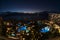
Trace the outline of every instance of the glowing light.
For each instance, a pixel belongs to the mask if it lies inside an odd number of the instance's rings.
[[[58,29],[59,31],[60,34],[60,29]]]
[[[56,24],[54,24],[54,28],[59,30],[58,31],[60,34],[60,26]]]
[[[26,33],[30,32],[28,31],[30,30],[26,30]]]
[[[11,35],[12,36],[16,36],[13,32]]]
[[[24,26],[20,28],[22,29],[20,30],[26,30],[26,27]]]
[[[9,21],[8,23],[7,21],[7,25],[10,25]]]
[[[31,27],[26,28],[29,30],[31,30]]]
[[[54,24],[55,27],[53,28],[58,29],[60,28],[60,26],[59,26],[56,24]]]
[[[29,36],[29,33],[25,34],[28,36]]]
[[[21,30],[26,30],[27,28],[26,27],[28,26],[23,26],[18,28],[18,32],[23,31]]]
[[[50,31],[50,27],[45,27],[41,29],[40,32],[45,33]]]
[[[35,13],[35,11],[24,11],[24,13]]]

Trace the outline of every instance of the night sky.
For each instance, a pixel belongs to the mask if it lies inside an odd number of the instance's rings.
[[[48,11],[52,10],[55,11],[60,11],[60,0],[0,0],[0,12],[4,12],[8,11],[15,12],[35,12]]]

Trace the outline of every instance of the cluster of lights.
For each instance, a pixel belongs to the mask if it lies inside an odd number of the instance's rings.
[[[32,31],[32,30],[35,30],[35,29],[33,29],[36,26],[33,24],[34,22],[31,21],[31,22],[28,23],[28,25],[30,25],[32,23],[32,26],[30,27],[30,26],[28,26],[26,24],[23,25],[21,23],[18,23],[16,24],[16,29],[19,34],[20,32],[25,35],[25,33],[24,32],[26,32],[26,35],[29,36],[29,33],[31,31],[32,33],[34,33],[34,31]],[[41,32],[41,33],[47,33],[50,32],[50,26],[45,26],[40,29],[39,32]],[[55,27],[53,28],[58,29],[59,32],[60,34],[60,27],[57,25],[55,24]],[[4,22],[5,25],[9,26],[9,25],[11,25],[12,23],[9,22]],[[13,36],[13,37],[17,35],[15,33],[11,33],[11,36]],[[39,21],[37,22],[40,27],[41,24],[43,24]],[[8,31],[7,32],[12,29],[11,28],[7,28]],[[53,22],[50,22],[51,24],[53,24]],[[21,31],[23,31],[22,33]],[[38,28],[39,29],[39,28]],[[32,29],[32,30],[31,30]]]
[[[40,32],[45,33],[50,31],[50,27],[47,26],[47,27],[42,28],[40,31]]]
[[[13,23],[7,22],[5,21],[4,24],[5,25],[9,26],[14,24],[11,24]]]
[[[60,26],[59,26],[55,24],[54,25],[55,27],[53,28],[58,29],[59,34],[60,32]]]

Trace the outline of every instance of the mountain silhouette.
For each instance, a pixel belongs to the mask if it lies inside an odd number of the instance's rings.
[[[7,11],[9,12],[4,12],[0,13],[0,17],[3,17],[5,20],[10,19],[19,19],[17,20],[26,18],[31,19],[48,19],[49,16],[47,15],[50,13],[57,13],[55,12],[46,11],[34,13],[27,13],[15,12],[11,12]]]

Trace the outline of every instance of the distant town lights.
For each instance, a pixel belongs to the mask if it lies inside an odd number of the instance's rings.
[[[28,11],[24,11],[24,13],[36,13],[34,12]]]

